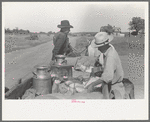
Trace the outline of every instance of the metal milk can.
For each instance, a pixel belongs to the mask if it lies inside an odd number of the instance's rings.
[[[36,93],[44,95],[42,94],[48,94],[52,93],[52,89],[51,76],[49,72],[48,71],[48,66],[39,66],[38,68],[37,66],[36,72],[33,72],[34,76],[33,77],[33,87],[36,91]]]
[[[55,57],[56,63],[55,61],[55,65],[60,65],[67,64],[67,60],[65,60],[66,56],[62,55],[56,55]]]

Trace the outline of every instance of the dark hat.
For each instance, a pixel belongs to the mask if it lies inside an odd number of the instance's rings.
[[[73,28],[72,24],[71,26],[68,20],[63,20],[62,22],[61,20],[61,25],[56,26],[59,28],[64,28],[68,27],[69,28]]]

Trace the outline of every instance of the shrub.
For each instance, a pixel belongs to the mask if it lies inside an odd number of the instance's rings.
[[[81,51],[85,49],[86,47],[86,45],[87,47],[89,43],[86,37],[82,37],[78,39],[77,38],[75,48],[79,51]]]

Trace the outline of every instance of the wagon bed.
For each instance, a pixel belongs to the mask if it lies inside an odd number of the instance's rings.
[[[30,74],[25,77],[18,80],[18,83],[13,86],[10,90],[5,93],[5,99],[22,99],[22,97],[25,93],[28,90],[32,88],[33,82],[33,76],[32,71]],[[33,99],[102,99],[102,94],[99,92],[95,92],[93,93],[87,93],[89,94],[81,93],[77,93],[74,95],[64,95],[60,93],[54,93],[41,96],[38,96]],[[73,70],[73,77],[77,77],[77,76],[81,75],[85,78],[88,78],[90,74],[91,73],[89,73],[78,71]]]

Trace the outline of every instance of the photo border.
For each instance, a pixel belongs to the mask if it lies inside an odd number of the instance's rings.
[[[34,0],[28,0],[24,1],[16,0],[16,1],[2,0],[1,5],[1,29],[2,27],[2,2],[35,2]],[[40,1],[36,0],[36,2],[37,2],[60,2],[55,0],[47,1]],[[138,121],[149,121],[147,120],[132,120],[137,122]],[[70,2],[70,1],[70,0],[63,0],[63,2]],[[149,4],[149,1],[147,1],[144,0],[140,2],[148,2]],[[102,1],[90,1],[93,2],[104,2]],[[82,2],[91,2],[87,0],[88,1],[79,1]],[[2,38],[2,32],[1,34],[1,40],[4,40]],[[116,2],[112,0],[110,1],[107,2]],[[141,0],[138,0],[134,2],[138,2]],[[1,58],[2,56],[2,49],[1,51]],[[149,92],[150,85],[149,83],[149,87],[148,90]],[[2,93],[1,95],[1,102],[2,100]],[[73,2],[78,2],[78,0],[74,1]],[[126,0],[128,1],[123,1],[125,2],[129,1],[131,0]],[[3,122],[2,118],[2,115],[1,115],[1,119]],[[148,32],[148,38],[149,36],[149,31]],[[2,41],[1,42],[1,48],[2,46]],[[116,120],[110,120],[113,121],[118,121]],[[123,120],[126,121],[131,121],[129,120]],[[1,64],[2,62],[2,57],[1,59]],[[148,70],[148,75],[149,73],[149,68]],[[149,26],[148,25],[148,30],[149,30]],[[2,74],[1,73],[1,78],[2,78]],[[2,86],[2,82],[1,81],[1,86]],[[1,114],[2,113],[2,109],[1,110]],[[102,121],[104,120],[100,120],[98,121]],[[3,107],[2,106],[1,104],[1,108]],[[4,79],[0,80],[2,81]],[[118,1],[121,2],[122,2],[122,1]],[[149,96],[150,98],[150,93]],[[149,97],[148,100],[149,102]],[[49,119],[48,121],[50,121]],[[53,121],[52,119],[51,121]],[[72,1],[72,0],[71,1],[72,3]],[[148,14],[149,16],[149,13]],[[148,39],[149,41],[149,38]],[[149,49],[149,46],[148,47]],[[149,50],[150,52],[150,49]],[[1,69],[2,71],[2,68]],[[2,92],[2,89],[1,90]],[[1,103],[2,104],[2,101]]]

